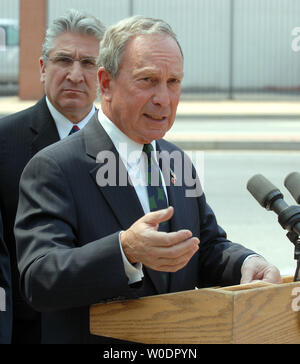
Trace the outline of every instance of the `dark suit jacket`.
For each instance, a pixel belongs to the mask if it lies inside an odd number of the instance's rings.
[[[38,333],[33,333],[35,325],[33,321],[38,322],[40,315],[31,308],[27,304],[20,294],[19,287],[19,274],[17,266],[16,255],[15,240],[13,230],[18,200],[19,179],[24,168],[27,163],[33,156],[37,152],[43,148],[59,140],[59,136],[53,119],[49,111],[44,96],[36,105],[25,110],[0,119],[0,207],[3,216],[4,234],[4,239],[6,243],[10,254],[12,273],[13,297],[13,312],[14,316],[13,335],[13,340],[25,342],[39,342]],[[23,320],[29,320],[28,325]]]
[[[2,223],[1,210],[0,213],[0,285],[1,293],[0,291],[1,301],[1,306],[5,303],[5,311],[0,311],[0,344],[7,344],[11,343],[12,323],[12,310],[11,287],[11,278],[10,261],[8,251],[5,244],[3,237],[3,227]],[[4,299],[4,301],[1,300]]]
[[[144,214],[134,188],[130,186],[108,186],[100,187],[97,183],[97,173],[106,162],[97,162],[96,158],[99,152],[107,150],[116,156],[116,169],[124,167],[118,159],[118,155],[110,139],[98,121],[95,115],[86,127],[72,136],[41,151],[29,162],[22,176],[20,186],[20,199],[15,229],[22,290],[28,301],[36,310],[42,311],[42,341],[46,343],[84,343],[101,342],[102,339],[89,335],[89,305],[104,301],[165,293],[160,273],[145,268],[145,278],[140,286],[129,287],[119,247],[119,232],[127,228]],[[194,198],[185,198],[185,186],[171,186],[167,188],[169,203],[175,207],[175,213],[171,223],[171,230],[189,229],[201,240],[200,248],[186,267],[171,275],[169,292],[187,290],[210,285],[239,283],[241,264],[246,256],[253,253],[240,245],[229,242],[224,232],[217,224],[214,214],[206,202],[204,194]],[[168,142],[162,140],[157,143],[160,150],[183,152]]]

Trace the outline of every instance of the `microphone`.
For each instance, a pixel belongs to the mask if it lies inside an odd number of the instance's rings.
[[[298,204],[300,204],[300,173],[298,172],[292,172],[285,178],[284,183],[285,186],[289,191],[297,203]]]
[[[278,216],[278,221],[282,227],[292,233],[293,240],[296,239],[296,235],[300,235],[300,206],[290,206],[284,201],[283,197],[284,197],[280,190],[261,174],[257,174],[250,179],[247,184],[247,188],[254,198],[258,201],[260,205],[268,210],[274,211]]]
[[[299,240],[300,232],[300,206],[290,206],[284,201],[283,196],[279,189],[263,176],[259,174],[252,177],[247,184],[247,189],[258,202],[262,206],[268,210],[274,211],[278,216],[278,221],[283,229],[288,230],[287,237],[295,245],[294,257],[297,261],[296,271],[294,277],[294,281],[300,281],[300,238]],[[295,177],[290,177],[288,181],[289,186],[294,186]],[[297,189],[292,189],[296,194]]]

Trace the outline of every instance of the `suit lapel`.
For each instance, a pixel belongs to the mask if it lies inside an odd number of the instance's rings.
[[[113,214],[119,222],[122,229],[127,229],[138,219],[144,215],[144,212],[138,198],[134,188],[130,183],[127,183],[128,177],[127,171],[114,146],[111,140],[99,122],[97,112],[83,130],[86,154],[94,160],[91,166],[90,173],[102,194],[111,208]],[[99,178],[103,175],[102,171],[105,171],[112,176],[112,179],[109,178],[105,179],[113,185],[104,185]],[[113,170],[108,169],[108,160],[112,164]],[[119,183],[121,176],[121,186]]]
[[[170,150],[168,154],[160,153],[160,165],[167,188],[169,206],[174,206],[174,214],[170,221],[170,231],[177,231],[183,229],[191,229],[190,216],[186,212],[190,210],[187,205],[188,203],[188,199],[185,194],[186,190],[184,183],[184,162],[182,159],[182,167],[180,171],[175,170],[174,159],[170,159]],[[176,291],[176,287],[180,286],[180,282],[186,278],[181,269],[180,271],[169,274],[169,292]],[[166,151],[162,145],[162,141],[157,141],[157,148],[159,152]]]
[[[188,223],[188,218],[186,214],[182,214],[182,211],[185,211],[186,202],[185,192],[185,188],[181,185],[183,185],[183,171],[178,171],[181,175],[181,179],[179,175],[177,181],[174,171],[177,173],[174,167],[174,160],[172,157],[170,160],[170,152],[162,148],[160,140],[157,143],[157,149],[160,154],[159,164],[163,174],[166,185],[168,197],[169,206],[174,206],[174,214],[170,222],[170,230],[174,231],[185,228],[190,225]],[[165,154],[161,152],[167,152]]]
[[[59,137],[57,129],[54,121],[47,106],[45,96],[36,104],[34,112],[35,110],[34,115],[32,119],[30,127],[35,135],[32,141],[32,155],[36,154],[37,152],[51,144],[55,143],[55,142],[59,141]]]
[[[127,229],[138,219],[144,215],[144,212],[141,205],[134,188],[130,183],[126,183],[126,185],[120,186],[118,182],[121,172],[124,177],[124,172],[128,179],[126,169],[115,148],[111,140],[99,122],[97,112],[83,130],[86,154],[92,159],[90,173],[97,186],[111,208],[112,213],[118,221],[122,229]],[[168,187],[168,182],[172,176],[173,172],[172,167],[164,169],[164,176],[167,186],[169,204],[177,207],[170,223],[171,231],[176,231],[184,226],[184,222],[181,215],[176,212],[184,211],[185,202],[184,189],[170,183]],[[107,164],[108,159],[102,161],[101,155],[111,159],[115,158],[115,174],[116,186],[100,186],[98,179],[101,166],[108,171]],[[158,294],[167,293],[161,272],[144,267],[144,269],[151,280]],[[173,275],[169,275],[171,285],[174,278]],[[159,152],[161,147],[157,142]]]
[[[183,211],[184,201],[184,194],[183,189],[176,186],[172,183],[174,173],[172,167],[173,169],[173,161],[170,162],[169,157],[169,153],[163,149],[159,141],[158,140],[157,144],[157,151],[159,154],[159,159],[158,161],[166,184],[168,197],[168,201],[170,206],[176,206],[173,217],[170,221],[170,231],[175,231],[179,230],[179,227],[182,222],[179,217],[176,211]],[[161,272],[157,271],[147,268],[147,271],[158,293],[161,294],[169,292],[174,278],[174,274],[167,273],[168,275],[168,287],[165,286],[165,282]]]

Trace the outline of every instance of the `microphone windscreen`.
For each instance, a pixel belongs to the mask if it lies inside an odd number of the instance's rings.
[[[278,195],[282,196],[282,195],[278,188],[275,186],[267,179],[262,175],[261,174],[257,174],[250,179],[247,184],[247,188],[248,190],[252,195],[259,203],[262,207],[266,208],[270,202],[270,195],[273,199],[274,195]]]
[[[300,173],[298,172],[292,172],[285,178],[284,183],[285,186],[289,191],[298,204],[300,203]]]

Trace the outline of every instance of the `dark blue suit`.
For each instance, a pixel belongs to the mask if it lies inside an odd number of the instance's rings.
[[[119,231],[129,228],[144,213],[133,186],[108,186],[100,187],[97,183],[97,173],[102,165],[95,159],[100,151],[111,151],[116,158],[116,169],[125,168],[119,160],[117,151],[95,115],[86,127],[72,136],[41,151],[27,165],[22,176],[20,186],[20,198],[15,230],[21,278],[21,288],[29,303],[37,310],[42,312],[42,341],[46,343],[90,343],[103,342],[102,338],[89,335],[89,306],[98,302],[124,298],[130,298],[165,293],[161,273],[144,268],[145,277],[140,285],[129,286],[125,273],[119,245]],[[169,292],[182,291],[216,284],[225,285],[239,283],[241,265],[245,257],[253,252],[227,240],[225,232],[218,226],[214,214],[206,202],[204,194],[191,198],[185,198],[186,186],[171,185],[167,188],[169,205],[174,206],[175,213],[170,223],[171,230],[190,229],[200,240],[200,248],[186,267],[175,273],[170,274]],[[180,149],[161,139],[157,144],[160,151],[183,153]],[[191,167],[195,178],[195,170]]]
[[[12,308],[11,285],[11,278],[10,261],[8,251],[3,238],[3,230],[1,212],[0,210],[0,290],[1,288],[0,297],[0,335],[0,344],[7,344],[11,343],[12,327]]]
[[[19,189],[19,180],[24,167],[34,154],[43,148],[59,140],[59,137],[55,123],[50,113],[46,103],[45,96],[37,104],[32,107],[17,113],[5,117],[0,120],[0,186],[0,210],[2,210],[4,230],[4,239],[10,254],[12,279],[13,311],[13,327],[12,342],[19,344],[35,344],[40,342],[40,314],[32,309],[25,301],[20,293],[19,286],[19,274],[16,255],[15,239],[13,230],[18,201]]]

